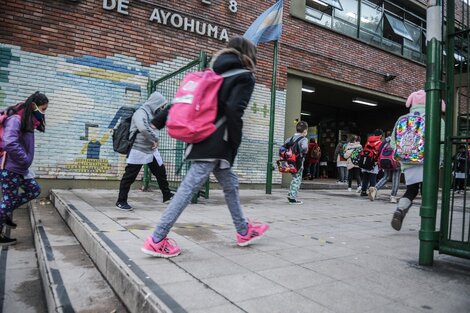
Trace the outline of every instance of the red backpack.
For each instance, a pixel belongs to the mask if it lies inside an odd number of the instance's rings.
[[[245,69],[236,69],[228,71],[220,75],[216,73],[211,69],[187,74],[178,88],[174,99],[173,99],[166,124],[169,136],[173,138],[190,144],[200,142],[209,137],[219,127],[224,123],[226,118],[224,117],[215,123],[218,106],[218,92],[223,82],[224,78],[240,74],[249,71]]]
[[[281,146],[279,150],[279,154],[280,158],[277,162],[279,172],[284,173],[289,173],[294,174],[298,172],[302,165],[303,160],[302,156],[300,152],[299,143],[304,137],[300,136],[294,142],[293,138],[295,137],[291,137],[289,141]]]
[[[373,169],[377,162],[379,157],[378,149],[381,143],[380,141],[376,142],[373,142],[367,141],[362,151],[360,152],[359,157],[359,162],[358,166],[363,169],[369,171]]]

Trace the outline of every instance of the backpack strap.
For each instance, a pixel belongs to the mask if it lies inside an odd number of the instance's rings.
[[[238,68],[240,69],[235,69],[229,70],[219,75],[222,76],[224,78],[226,78],[232,76],[238,75],[246,72],[250,72],[249,70],[242,68]]]

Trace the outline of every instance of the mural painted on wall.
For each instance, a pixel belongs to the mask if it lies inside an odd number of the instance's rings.
[[[16,46],[0,44],[0,108],[19,102],[35,91],[40,90],[48,96],[50,103],[47,114],[47,125],[45,133],[36,133],[36,156],[33,166],[37,175],[43,178],[107,179],[119,179],[125,167],[125,156],[115,153],[112,148],[112,130],[123,116],[128,114],[146,99],[148,77],[158,78],[172,72],[192,61],[183,57],[146,67],[133,58],[121,55],[103,58],[89,56],[75,57],[60,56],[54,57],[25,52]],[[265,177],[269,121],[270,89],[257,85],[254,92],[251,110],[246,110],[245,115],[244,137],[235,169],[240,176],[240,181],[250,183],[264,183]],[[276,116],[285,116],[285,92],[277,92]],[[283,118],[276,118],[275,142],[283,142]],[[274,174],[274,182],[280,182],[280,175]],[[169,160],[167,167],[176,166]]]
[[[2,91],[2,83],[8,83],[9,81],[9,71],[8,69],[10,62],[16,62],[20,61],[19,57],[13,56],[10,48],[0,46],[0,105],[1,107],[6,106],[5,101],[4,103],[5,97],[5,93],[3,89]]]

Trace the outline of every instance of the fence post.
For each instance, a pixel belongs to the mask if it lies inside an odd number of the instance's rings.
[[[421,222],[421,228],[419,234],[420,243],[419,256],[419,265],[432,265],[434,249],[438,240],[437,234],[435,229],[436,225],[436,218],[438,194],[438,187],[439,177],[435,174],[439,172],[440,152],[441,86],[440,78],[441,72],[442,38],[442,0],[429,0],[427,10],[427,65],[425,89],[426,93],[425,140],[425,155],[422,191],[423,196],[420,210]]]

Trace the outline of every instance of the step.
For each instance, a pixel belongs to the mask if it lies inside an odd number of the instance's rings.
[[[15,245],[0,248],[0,312],[42,313],[47,311],[38,265],[31,226],[29,210],[26,206],[14,210],[14,220],[18,226],[15,230],[6,229],[7,236],[18,239]]]
[[[127,312],[125,307],[116,295],[98,270],[89,256],[78,241],[50,201],[42,199],[30,202],[31,208],[30,212],[35,244],[37,252],[39,266],[49,312]]]
[[[151,266],[155,263],[152,259],[145,256],[140,252],[141,240],[118,224],[114,223],[112,219],[104,213],[89,205],[84,199],[80,199],[74,194],[65,190],[51,190],[51,199],[54,206],[93,260],[97,267],[112,287],[121,300],[131,313],[165,313],[176,312],[185,313],[186,311],[156,283],[144,269],[134,262],[131,256],[136,254],[143,259],[151,260],[146,263]],[[116,245],[112,240],[118,237],[120,242],[125,242],[125,246],[121,247]],[[121,214],[121,211],[112,209],[117,214]],[[88,217],[93,216],[93,223]],[[166,274],[171,275],[168,271]]]

